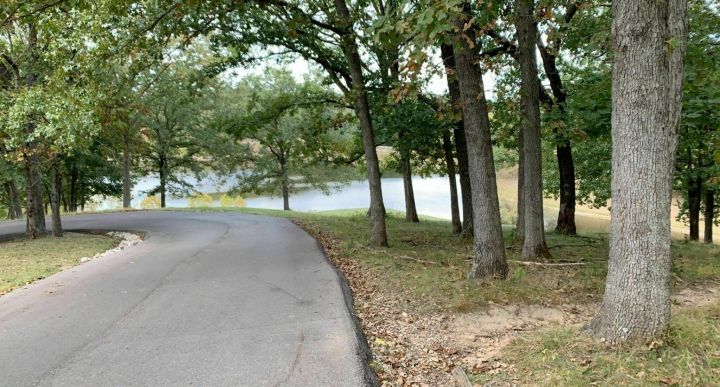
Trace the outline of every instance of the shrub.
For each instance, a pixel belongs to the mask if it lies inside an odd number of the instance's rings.
[[[188,202],[188,207],[213,207],[214,200],[211,195],[200,193],[195,193],[189,197]]]
[[[143,209],[156,209],[161,207],[161,203],[160,198],[157,194],[153,196],[147,196],[146,198],[142,199],[140,203],[140,207]]]
[[[240,196],[231,196],[227,194],[225,194],[221,196],[220,201],[220,205],[223,207],[245,207],[246,205],[246,201]]]

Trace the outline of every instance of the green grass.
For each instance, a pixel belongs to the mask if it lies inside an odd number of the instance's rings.
[[[551,232],[547,234],[547,242],[555,262],[586,262],[581,266],[543,267],[525,266],[511,262],[509,278],[505,281],[469,281],[465,278],[469,270],[472,247],[469,240],[453,235],[448,221],[422,217],[420,223],[405,223],[401,212],[390,211],[388,215],[387,224],[390,248],[367,248],[368,222],[365,209],[345,210],[308,213],[260,209],[229,209],[207,208],[192,211],[231,211],[291,218],[299,221],[312,232],[332,235],[337,242],[334,248],[339,249],[340,255],[355,261],[375,274],[384,288],[407,299],[410,306],[421,312],[448,311],[466,312],[476,310],[490,303],[511,304],[521,303],[546,304],[581,303],[600,301],[604,288],[608,250],[608,235],[599,233],[570,237]],[[678,241],[673,243],[673,276],[675,286],[684,287],[720,280],[720,246]],[[507,256],[508,260],[522,260],[510,245],[512,230],[506,229]]]
[[[65,237],[57,238],[49,236],[33,240],[18,239],[0,243],[0,295],[15,288],[36,280],[41,279],[60,271],[78,264],[81,257],[91,256],[109,249],[115,246],[118,242],[113,238],[101,235],[94,235],[74,233],[65,233]]]
[[[644,346],[611,347],[580,334],[577,329],[564,327],[533,334],[517,339],[504,350],[503,362],[515,365],[501,373],[492,375],[482,374],[473,376],[476,382],[512,382],[522,385],[586,386],[591,385],[631,385],[635,386],[656,385],[717,385],[720,381],[720,304],[681,312],[672,318],[670,328],[663,339]]]

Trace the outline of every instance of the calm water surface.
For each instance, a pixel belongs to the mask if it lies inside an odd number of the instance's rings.
[[[314,189],[303,191],[290,196],[290,208],[299,211],[321,211],[352,208],[369,208],[369,189],[367,181],[354,181],[326,195],[319,190]],[[417,209],[419,214],[450,219],[450,202],[449,185],[447,177],[439,176],[426,178],[417,177],[413,178],[413,184],[416,200]],[[387,209],[404,210],[404,201],[403,184],[401,178],[382,178],[383,198]],[[196,190],[203,193],[224,192],[229,190],[234,182],[214,183],[210,178],[199,182],[192,178],[187,181],[194,185]],[[273,209],[282,209],[282,197],[261,196],[253,198],[246,199],[247,207]],[[143,193],[157,185],[157,179],[149,177],[141,180],[136,184],[133,190],[133,206],[139,209],[141,200],[147,195]],[[188,207],[188,199],[171,197],[167,201],[167,207]],[[107,203],[103,207],[110,207]]]

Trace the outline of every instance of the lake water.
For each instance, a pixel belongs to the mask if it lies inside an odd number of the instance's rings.
[[[316,189],[307,190],[293,194],[290,198],[290,208],[299,211],[321,211],[352,208],[368,208],[370,199],[368,181],[354,181],[333,191],[328,195]],[[430,178],[413,177],[413,184],[416,200],[416,206],[419,214],[441,218],[450,219],[450,203],[449,184],[446,176],[428,177]],[[386,208],[404,211],[405,207],[404,200],[403,182],[401,178],[382,178],[383,197]],[[196,190],[203,193],[226,192],[234,185],[234,180],[218,183],[211,178],[198,181],[193,178],[187,178],[188,182],[194,185]],[[261,196],[246,199],[247,207],[273,209],[283,209],[282,197]],[[147,195],[143,194],[157,185],[157,178],[147,177],[137,182],[133,189],[133,207],[139,208],[141,200]],[[188,207],[188,198],[167,197],[167,207]],[[99,209],[111,208],[115,204],[103,203]]]

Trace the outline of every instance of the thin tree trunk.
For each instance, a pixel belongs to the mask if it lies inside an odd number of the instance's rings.
[[[568,235],[576,235],[575,206],[576,208],[575,174],[574,163],[570,141],[563,138],[558,138],[556,146],[556,155],[558,163],[560,182],[560,203],[556,228],[557,232]]]
[[[575,170],[571,143],[565,134],[559,133],[554,129],[556,145],[556,152],[560,181],[559,189],[560,203],[557,220],[556,231],[563,234],[570,235],[576,235],[575,211],[576,201]],[[557,54],[550,50],[549,51],[538,38],[538,44],[543,66],[555,100],[550,106],[556,106],[561,116],[565,118],[565,104],[567,97],[557,66]],[[556,44],[560,45],[559,40]]]
[[[74,161],[71,167],[70,177],[69,210],[72,212],[77,212],[78,206],[78,173],[76,163],[75,165]]]
[[[16,216],[14,208],[13,199],[10,191],[9,182],[5,182],[5,188],[7,199],[7,219],[16,219]]]
[[[352,89],[351,93],[354,98],[355,111],[361,127],[363,145],[365,156],[367,173],[370,191],[370,223],[369,245],[374,246],[388,246],[385,218],[385,211],[381,186],[379,163],[375,146],[375,141],[369,106],[362,71],[362,61],[357,48],[350,13],[344,0],[335,0],[335,6],[338,13],[343,31],[341,44],[349,67],[352,81]]]
[[[22,217],[22,206],[20,197],[17,186],[14,179],[9,179],[6,184],[8,195],[9,200],[9,204],[8,213],[12,215],[12,219],[17,219]]]
[[[525,199],[524,195],[525,163],[524,128],[521,126],[518,130],[518,175],[517,188],[518,192],[517,197],[517,215],[515,227],[515,231],[513,243],[517,246],[523,246],[525,231]]]
[[[701,180],[698,178],[690,178],[688,182],[688,189],[687,193],[688,207],[689,231],[689,240],[694,241],[699,241],[699,236],[700,210],[702,198],[701,199],[702,193]]]
[[[714,190],[708,189],[706,188],[704,199],[704,243],[713,243],[713,232],[715,207],[714,200]]]
[[[453,152],[453,146],[449,129],[444,129],[442,139],[448,179],[449,181],[451,205],[451,221],[453,233],[458,234],[462,233],[462,225],[460,219],[458,199],[456,180],[455,162]]]
[[[409,222],[419,222],[419,220],[416,208],[414,193],[412,179],[411,164],[409,152],[405,152],[401,157],[401,167],[403,180],[405,204],[405,220]]]
[[[523,174],[524,222],[525,230],[522,257],[533,260],[550,258],[550,254],[545,241],[544,226],[543,203],[542,164],[539,100],[539,82],[537,68],[535,47],[537,36],[537,29],[534,19],[534,0],[515,0],[516,16],[516,27],[518,43],[518,56],[521,72],[521,87],[520,92],[521,98],[524,162]]]
[[[508,270],[505,253],[500,215],[488,113],[484,92],[484,86],[480,70],[477,65],[479,61],[476,52],[477,46],[471,47],[470,42],[477,42],[474,28],[464,28],[470,20],[470,3],[463,3],[464,13],[455,23],[461,32],[454,36],[454,55],[460,90],[460,97],[465,125],[467,145],[469,150],[468,157],[472,190],[474,229],[474,251],[470,278],[480,278],[485,277],[506,278]]]
[[[165,170],[164,161],[161,157],[159,172],[159,182],[160,200],[160,204],[161,208],[166,208],[166,175]]]
[[[647,341],[663,333],[667,328],[670,316],[670,223],[673,175],[682,92],[683,59],[686,33],[686,0],[671,0],[664,2],[649,0],[615,0],[612,4],[613,15],[612,134],[612,179],[611,183],[612,211],[608,274],[601,309],[586,328],[589,333],[610,343]]]
[[[52,161],[51,170],[51,185],[52,183],[51,193],[52,226],[52,234],[56,237],[62,237],[63,233],[60,210],[61,182],[61,177],[59,165],[59,160],[58,156],[55,156]]]
[[[282,187],[283,207],[284,211],[290,211],[289,200],[289,184],[288,175],[286,167],[284,160],[281,160],[280,164],[281,170],[281,183]]]
[[[123,189],[122,187],[123,203],[123,209],[131,208],[131,188],[130,169],[131,159],[129,143],[129,137],[126,133],[123,137],[124,137],[123,158],[122,179]]]
[[[472,191],[469,172],[468,162],[468,153],[462,108],[460,98],[460,91],[455,66],[454,51],[451,45],[443,44],[441,47],[441,53],[445,67],[450,101],[452,105],[453,111],[459,120],[454,129],[454,134],[460,179],[460,188],[462,199],[462,214],[463,218],[462,231],[463,236],[468,237],[473,237],[473,224]]]

